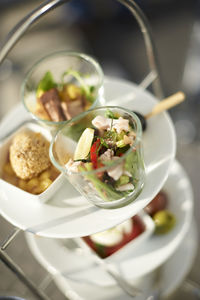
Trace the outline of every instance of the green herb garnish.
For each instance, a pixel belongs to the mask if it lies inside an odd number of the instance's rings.
[[[110,131],[106,131],[103,138],[106,140],[110,140],[115,143],[117,140],[118,135],[116,131],[114,130],[108,130]]]
[[[107,109],[105,113],[105,115],[107,118],[116,119],[116,118],[113,112],[109,109]]]
[[[39,98],[44,92],[49,90],[55,87],[56,87],[56,83],[55,83],[51,72],[49,71],[48,70],[40,81],[37,88],[36,92],[36,96]]]
[[[100,137],[97,137],[100,139],[101,145],[107,148],[109,148],[109,147],[104,138]]]
[[[70,75],[74,77],[80,84],[82,90],[88,100],[88,101],[93,102],[94,100],[94,98],[92,94],[94,90],[94,86],[88,86],[85,82],[82,77],[84,76],[84,75],[74,70],[70,69],[66,71],[62,74],[62,76],[61,80],[63,85],[64,85],[64,80],[65,76],[69,76]]]

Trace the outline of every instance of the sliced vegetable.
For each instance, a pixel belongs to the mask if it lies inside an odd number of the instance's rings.
[[[117,142],[116,143],[116,144],[118,148],[122,148],[126,146],[125,142],[123,141],[125,140],[121,140]]]
[[[74,155],[74,160],[86,159],[90,151],[91,146],[93,141],[94,135],[94,129],[90,128],[86,128],[83,132],[78,142]]]
[[[116,185],[116,186],[120,186],[123,185],[128,184],[130,180],[129,176],[125,175],[121,175],[119,179],[117,180]]]
[[[99,139],[97,139],[96,142],[94,142],[90,150],[90,155],[93,166],[96,169],[97,168],[98,156],[99,151],[101,147],[101,140]]]
[[[126,171],[127,171],[132,174],[132,175],[137,174],[138,163],[139,159],[137,151],[133,151],[135,150],[131,151],[127,156],[125,162],[125,167]]]
[[[79,82],[81,87],[83,91],[83,92],[89,101],[92,102],[94,101],[94,96],[93,98],[92,92],[94,89],[94,87],[92,87],[92,89],[86,84],[82,77],[83,77],[83,75],[76,71],[71,69],[67,70],[67,71],[63,73],[62,77],[63,85],[64,83],[64,77],[70,75],[74,77]]]
[[[114,187],[109,184],[107,184],[103,182],[92,174],[88,174],[86,175],[85,175],[88,180],[91,181],[96,190],[100,197],[106,201],[110,201],[119,199],[119,196],[124,196],[127,194],[124,192],[117,192]],[[79,169],[82,173],[82,171],[91,171],[91,164],[87,163],[83,165],[85,166],[83,167],[79,167]]]
[[[36,93],[37,98],[38,98],[46,91],[50,90],[52,88],[56,87],[56,83],[55,83],[51,72],[49,71],[48,70],[40,81],[37,88]]]

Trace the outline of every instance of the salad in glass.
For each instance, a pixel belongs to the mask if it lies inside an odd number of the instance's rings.
[[[22,87],[22,99],[25,107],[35,119],[44,125],[57,127],[67,121],[90,108],[100,104],[103,100],[103,73],[98,63],[92,58],[81,53],[67,52],[62,51],[57,53],[52,54],[44,58],[34,65],[26,77]]]
[[[96,205],[105,208],[115,208],[123,206],[133,201],[141,191],[144,185],[145,177],[145,173],[142,144],[142,134],[141,123],[135,114],[128,110],[118,107],[99,107],[99,108],[91,110],[70,121],[58,131],[52,141],[50,148],[50,157],[53,163],[60,171],[64,173],[77,190],[91,202]]]

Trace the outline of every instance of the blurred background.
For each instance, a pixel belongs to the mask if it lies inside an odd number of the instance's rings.
[[[101,65],[106,75],[127,79],[136,83],[140,83],[148,73],[148,67],[143,39],[136,22],[127,9],[116,1],[98,0],[93,1],[81,0],[74,0],[69,3],[61,6],[44,17],[31,28],[17,44],[0,67],[0,120],[20,102],[20,87],[26,73],[35,61],[49,53],[64,49],[84,52],[95,57]],[[199,178],[200,160],[200,26],[200,2],[196,0],[161,0],[136,0],[137,4],[142,8],[151,25],[155,42],[160,65],[162,81],[165,97],[179,90],[185,91],[187,98],[184,103],[169,112],[174,122],[177,135],[177,158],[184,167],[190,177],[194,192],[195,206],[194,217],[200,226],[199,216],[200,206],[199,196],[200,192]],[[0,46],[8,33],[24,16],[42,2],[37,0],[0,0]],[[15,256],[16,260],[35,281],[39,282],[45,271],[41,268],[33,258],[26,247],[24,239],[21,234],[9,249],[11,255]],[[0,264],[0,291],[14,290],[30,299],[35,299],[3,264]],[[188,277],[200,284],[200,276],[199,272],[200,250],[194,265]],[[0,223],[1,229],[0,233],[1,239],[6,237],[12,226],[1,218]],[[64,299],[61,293],[51,286],[48,292],[55,299]],[[179,299],[178,293],[174,299]],[[25,247],[19,247],[23,243]],[[181,299],[187,299],[180,295]]]

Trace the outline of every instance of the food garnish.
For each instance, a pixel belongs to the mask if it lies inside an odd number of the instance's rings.
[[[77,160],[86,159],[90,151],[91,146],[94,136],[94,129],[90,128],[86,128],[82,134],[78,142],[74,155],[74,160]]]
[[[36,110],[33,112],[40,118],[46,120],[57,122],[71,119],[75,116],[88,109],[94,101],[94,87],[86,84],[84,79],[87,75],[83,74],[71,69],[70,69],[63,73],[61,77],[60,82],[56,82],[53,77],[53,74],[48,70],[40,81],[36,90]],[[66,79],[70,77],[74,79],[77,82],[70,81]]]

